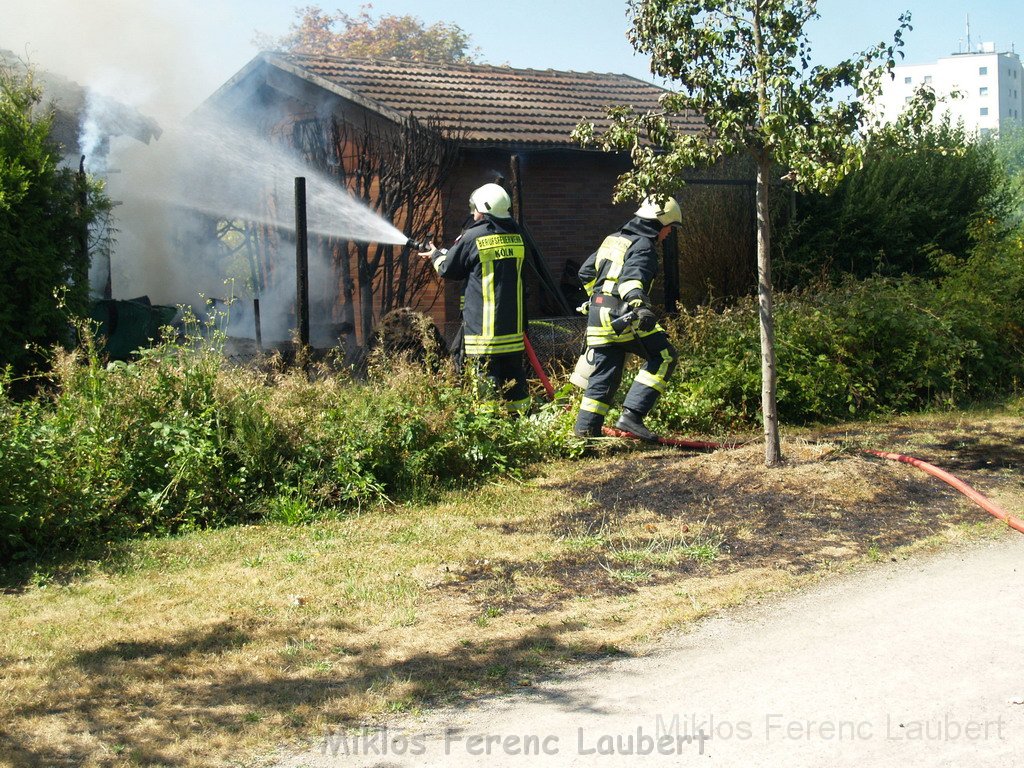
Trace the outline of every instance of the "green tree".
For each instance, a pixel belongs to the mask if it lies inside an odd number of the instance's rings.
[[[997,138],[994,142],[994,147],[997,155],[1010,176],[1018,178],[1024,177],[1024,124],[1006,121],[1001,126]]]
[[[1007,121],[1001,126],[997,139],[994,143],[995,153],[1010,180],[1015,196],[1015,221],[1019,224],[1024,222],[1024,125]]]
[[[629,37],[637,51],[650,56],[653,74],[678,82],[680,89],[663,96],[660,111],[640,114],[625,106],[610,109],[611,124],[599,137],[591,124],[580,124],[575,135],[580,142],[632,153],[633,169],[620,178],[615,197],[621,200],[678,188],[682,174],[696,165],[709,165],[734,154],[749,153],[756,165],[758,288],[762,367],[762,413],[765,436],[765,461],[769,466],[780,462],[770,253],[769,188],[773,166],[791,170],[786,177],[802,189],[829,189],[860,162],[863,146],[860,140],[870,123],[869,102],[879,90],[882,76],[893,68],[904,31],[910,28],[908,13],[901,16],[892,44],[880,43],[834,66],[811,66],[811,48],[805,30],[807,23],[818,17],[815,0],[628,0],[633,26]],[[675,117],[695,112],[703,118],[706,127],[698,134],[677,131]]]
[[[427,26],[418,18],[411,15],[385,15],[375,18],[371,15],[372,5],[367,4],[360,7],[358,14],[354,16],[339,10],[332,16],[315,5],[297,9],[297,20],[292,24],[289,34],[277,39],[259,35],[256,42],[261,47],[296,53],[383,59],[395,58],[404,60],[463,64],[475,62],[478,49],[470,48],[470,36],[456,24],[440,22]]]
[[[996,152],[999,142],[974,140],[967,135],[962,125],[953,125],[947,117],[935,125],[924,126],[917,135],[909,135],[899,123],[885,127],[867,140],[863,167],[847,175],[830,195],[811,192],[796,201],[797,214],[776,237],[776,260],[781,286],[791,289],[823,276],[835,279],[846,273],[862,279],[873,275],[897,277],[904,274],[933,278],[944,271],[932,257],[942,253],[964,262],[974,247],[973,231],[980,220],[1006,222],[1013,209],[1013,188]]]
[[[41,348],[68,340],[71,315],[84,315],[88,300],[88,226],[102,210],[110,209],[99,188],[80,174],[58,167],[59,150],[50,138],[52,116],[39,111],[40,90],[33,82],[31,73],[24,77],[11,70],[0,68],[0,257],[3,263],[0,278],[0,369],[10,365],[16,373],[24,373],[42,361]]]

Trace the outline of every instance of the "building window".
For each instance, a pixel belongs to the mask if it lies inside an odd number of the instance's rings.
[[[989,111],[988,107],[984,107],[980,108],[980,115],[983,116],[987,116],[989,112]]]
[[[908,76],[904,78],[904,83],[907,84],[911,84],[912,82],[912,77]]]
[[[929,85],[932,81],[932,77],[931,75],[928,75],[924,76],[924,83]]]
[[[982,96],[987,96],[988,94],[988,87],[980,87],[979,91],[979,95]]]
[[[979,70],[979,75],[987,75],[988,73],[988,68],[986,67],[980,67]]]

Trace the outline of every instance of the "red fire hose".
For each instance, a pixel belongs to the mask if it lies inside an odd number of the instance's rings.
[[[875,456],[908,464],[916,467],[948,484],[971,500],[984,510],[1017,531],[1024,533],[1024,522],[1009,513],[994,502],[957,477],[925,461],[906,455],[885,452],[872,449],[864,449],[864,452]],[[694,449],[713,450],[725,448],[733,448],[737,446],[713,442],[696,441],[659,437],[657,443],[665,445]],[[605,427],[603,433],[613,437],[634,438],[635,436],[623,431]]]
[[[527,335],[524,332],[524,340],[525,350],[532,367],[541,381],[546,391],[549,400],[554,400],[555,395],[555,391],[550,381],[546,375]]]
[[[715,442],[689,440],[683,439],[662,437],[657,437],[656,443],[676,447],[703,450],[732,449],[737,447],[737,444],[726,444]],[[605,426],[602,429],[602,433],[609,436],[614,437],[636,439],[641,439],[631,433]]]
[[[865,448],[865,452],[879,457],[912,465],[945,482],[966,496],[987,512],[1019,532],[1024,533],[1024,522],[1008,513],[996,504],[964,482],[947,472],[933,465],[916,458],[900,454],[890,453]]]
[[[1019,532],[1024,533],[1024,522],[1009,513],[994,502],[957,477],[927,462],[907,455],[891,453],[870,449],[863,449],[867,454],[912,465],[945,482],[971,500],[988,513]],[[657,443],[665,445],[694,449],[713,450],[725,448],[733,448],[737,446],[713,442],[696,441],[659,437]],[[602,430],[608,436],[639,439],[629,433],[606,427]]]

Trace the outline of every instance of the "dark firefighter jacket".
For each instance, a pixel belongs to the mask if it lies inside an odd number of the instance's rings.
[[[465,351],[467,355],[493,355],[524,351],[524,318],[522,268],[525,257],[524,241],[512,220],[486,216],[465,229],[451,249],[434,257],[433,264],[440,276],[447,279],[466,280],[463,311]]]
[[[589,346],[600,346],[608,344],[629,341],[636,337],[631,327],[617,335],[611,326],[611,321],[628,310],[628,302],[641,299],[646,303],[658,271],[657,237],[662,225],[657,223],[634,217],[616,233],[608,236],[595,253],[591,254],[579,270],[578,275],[591,300],[588,316],[587,341]]]

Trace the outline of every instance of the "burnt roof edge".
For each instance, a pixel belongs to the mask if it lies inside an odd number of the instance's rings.
[[[310,83],[331,93],[368,109],[396,123],[406,122],[409,116],[330,81],[303,68],[283,60],[281,56],[273,52],[265,51],[259,53],[208,97],[191,113],[190,117],[197,117],[207,110],[213,109],[215,104],[228,100],[228,95],[242,82],[264,66],[269,66]]]
[[[406,122],[410,115],[402,113],[376,101],[353,91],[330,80],[284,60],[275,53],[264,53],[267,63],[336,95],[379,114],[399,124]]]

